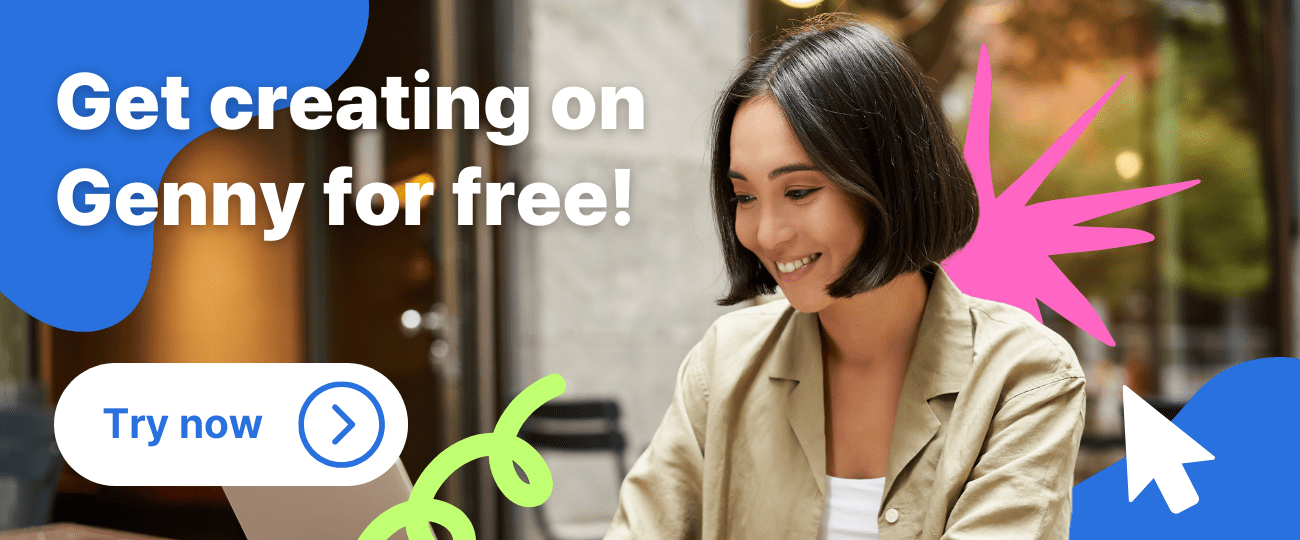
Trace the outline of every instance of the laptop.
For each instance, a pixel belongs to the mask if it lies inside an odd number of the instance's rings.
[[[270,487],[230,486],[223,489],[248,540],[356,540],[370,523],[383,512],[409,498],[412,488],[412,483],[400,460],[380,476],[366,484],[342,487]],[[393,539],[408,540],[404,530],[392,535]]]

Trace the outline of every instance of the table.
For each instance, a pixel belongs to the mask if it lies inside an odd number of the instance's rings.
[[[0,532],[0,540],[169,540],[164,538],[112,530],[69,523],[61,523],[42,526]]]

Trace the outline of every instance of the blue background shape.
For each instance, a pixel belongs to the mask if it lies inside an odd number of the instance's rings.
[[[1074,487],[1071,540],[1110,540],[1164,538],[1293,538],[1297,536],[1293,516],[1300,499],[1300,465],[1297,461],[1300,435],[1296,381],[1300,380],[1300,360],[1292,358],[1268,358],[1246,362],[1225,370],[1205,384],[1173,420],[1176,425],[1215,456],[1215,460],[1184,465],[1200,499],[1197,504],[1179,514],[1172,514],[1154,481],[1131,503],[1127,500],[1127,460],[1122,460]]]
[[[258,86],[288,86],[288,96],[303,86],[328,87],[350,65],[364,38],[369,12],[368,1],[247,0],[182,2],[149,0],[128,2],[36,2],[6,3],[0,16],[0,42],[5,50],[0,98],[6,109],[0,143],[4,171],[0,176],[0,249],[0,292],[28,314],[52,326],[68,330],[93,331],[117,324],[137,306],[148,282],[153,254],[153,225],[136,227],[123,224],[113,210],[97,225],[82,227],[67,222],[58,209],[56,192],[65,174],[82,167],[98,170],[111,184],[108,190],[80,188],[75,195],[78,200],[91,192],[115,194],[124,185],[141,181],[157,189],[166,167],[179,150],[198,136],[216,127],[209,112],[209,101],[219,88],[241,86],[254,97],[254,117]],[[118,124],[115,109],[100,128],[81,132],[64,123],[57,110],[57,93],[65,78],[79,72],[97,73],[110,85],[107,93],[78,92],[76,102],[92,96],[113,98],[130,86],[144,86],[159,96],[159,113],[153,127],[136,132]],[[180,76],[189,93],[182,106],[191,128],[177,131],[167,125],[160,90],[167,78]]]

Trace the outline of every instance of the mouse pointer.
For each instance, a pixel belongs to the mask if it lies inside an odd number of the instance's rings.
[[[1196,504],[1200,500],[1183,465],[1189,463],[1213,460],[1214,456],[1125,385],[1123,395],[1124,428],[1127,463],[1129,501],[1131,502],[1154,480],[1172,513],[1177,514]]]

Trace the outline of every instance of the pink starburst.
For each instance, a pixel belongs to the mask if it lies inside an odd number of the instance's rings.
[[[1081,222],[1152,201],[1196,185],[1199,180],[1045,202],[1026,206],[1030,198],[1083,132],[1122,81],[1122,77],[1024,172],[1000,197],[994,195],[989,153],[989,125],[991,94],[991,76],[986,46],[981,46],[964,154],[976,185],[981,213],[974,236],[967,246],[942,264],[955,283],[967,294],[1016,306],[1034,315],[1041,322],[1038,299],[1095,338],[1113,347],[1116,343],[1095,309],[1048,256],[1056,254],[1094,251],[1145,243],[1155,239],[1149,232],[1131,229],[1077,226]]]

